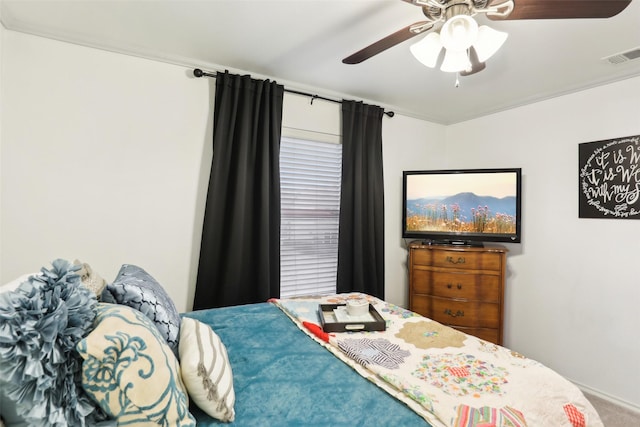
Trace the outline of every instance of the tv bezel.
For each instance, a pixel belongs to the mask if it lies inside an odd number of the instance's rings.
[[[482,246],[483,242],[517,243],[521,243],[522,235],[522,230],[521,226],[522,218],[522,168],[485,168],[483,169],[461,169],[421,170],[403,171],[402,216],[402,237],[405,239],[419,239],[428,244],[442,244],[459,245]],[[516,230],[515,234],[478,233],[468,232],[460,232],[448,231],[444,232],[430,231],[407,231],[407,176],[424,175],[463,174],[475,174],[486,173],[516,173]]]

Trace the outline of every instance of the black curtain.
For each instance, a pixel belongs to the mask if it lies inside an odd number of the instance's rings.
[[[343,100],[342,105],[342,130],[343,152],[341,202],[340,206],[337,292],[360,291],[384,299],[384,204],[382,142],[382,118],[384,111],[381,107]]]
[[[193,310],[208,308],[262,302],[272,297],[279,297],[280,277],[280,189],[279,158],[284,87],[273,82],[255,80],[247,76],[232,75],[226,72],[217,74],[216,81],[213,139],[213,158],[207,198],[194,303]]]

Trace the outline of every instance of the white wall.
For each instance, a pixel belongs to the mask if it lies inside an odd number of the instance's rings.
[[[55,258],[80,259],[89,263],[109,281],[114,279],[121,264],[130,263],[142,266],[167,289],[181,312],[190,309],[194,295],[204,207],[212,154],[211,141],[215,79],[191,77],[191,69],[103,51],[4,30],[5,40],[1,81],[5,88],[0,105],[6,111],[0,149],[1,215],[0,226],[4,231],[0,243],[2,253],[0,283],[47,265]],[[385,255],[391,262],[386,275],[389,300],[399,304],[406,303],[406,275],[402,266],[406,253],[400,245],[400,176],[403,169],[433,164],[442,154],[444,127],[397,115],[383,121],[388,249]],[[335,135],[340,133],[340,104],[316,100],[312,105],[307,97],[285,94],[283,126]]]
[[[4,98],[3,89],[3,82],[1,77],[2,73],[3,65],[3,42],[5,31],[6,31],[2,23],[1,18],[1,11],[0,13],[0,100]],[[2,238],[3,234],[2,219],[2,183],[0,180],[0,260],[3,258],[2,247]],[[0,101],[0,148],[1,148],[2,144],[2,104]],[[0,178],[2,175],[2,150],[0,149]],[[2,278],[2,263],[0,262],[0,278]],[[1,284],[5,282],[0,281]],[[0,12],[2,9],[0,6]]]
[[[640,390],[633,378],[638,378],[636,367],[640,358],[640,340],[637,335],[640,324],[640,278],[637,267],[640,250],[640,225],[637,220],[578,219],[578,144],[640,134],[640,78],[635,78],[447,127],[447,158],[451,167],[523,167],[523,243],[509,246],[505,325],[505,345],[552,367],[574,381],[640,408]]]
[[[80,259],[89,263],[110,282],[124,262],[140,265],[167,287],[180,310],[191,306],[202,220],[198,211],[204,203],[201,174],[203,153],[208,145],[207,131],[210,112],[210,101],[206,79],[189,78],[184,68],[73,45],[5,30],[3,47],[2,96],[3,121],[1,154],[2,216],[2,282],[47,265],[55,258]]]
[[[402,171],[407,170],[414,170],[442,168],[444,163],[445,133],[445,127],[431,123],[407,118],[399,115],[392,118],[383,118],[383,146],[385,206],[385,300],[406,307],[408,303],[408,281],[407,258],[408,253],[402,237]]]

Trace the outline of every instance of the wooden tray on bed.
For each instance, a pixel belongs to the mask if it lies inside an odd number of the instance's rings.
[[[320,304],[318,310],[319,315],[322,327],[325,332],[339,332],[362,331],[383,331],[387,328],[385,321],[377,311],[373,305],[369,303],[369,310],[368,314],[360,317],[354,318],[350,316],[346,313],[346,304]]]

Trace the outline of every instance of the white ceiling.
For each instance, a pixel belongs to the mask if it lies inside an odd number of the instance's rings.
[[[536,101],[630,77],[640,75],[640,59],[612,65],[601,58],[640,47],[640,1],[636,0],[619,15],[605,19],[486,21],[483,16],[476,19],[510,35],[500,51],[487,61],[487,69],[474,75],[460,78],[460,87],[454,87],[455,75],[424,67],[412,57],[408,46],[424,36],[418,36],[357,65],[345,65],[340,60],[356,51],[412,23],[425,20],[420,8],[400,0],[127,0],[104,1],[92,0],[1,0],[1,21],[9,29],[215,72],[228,69],[232,72],[249,73],[258,78],[271,78],[291,89],[311,92],[322,96],[363,100],[406,115],[444,124],[451,124]]]

